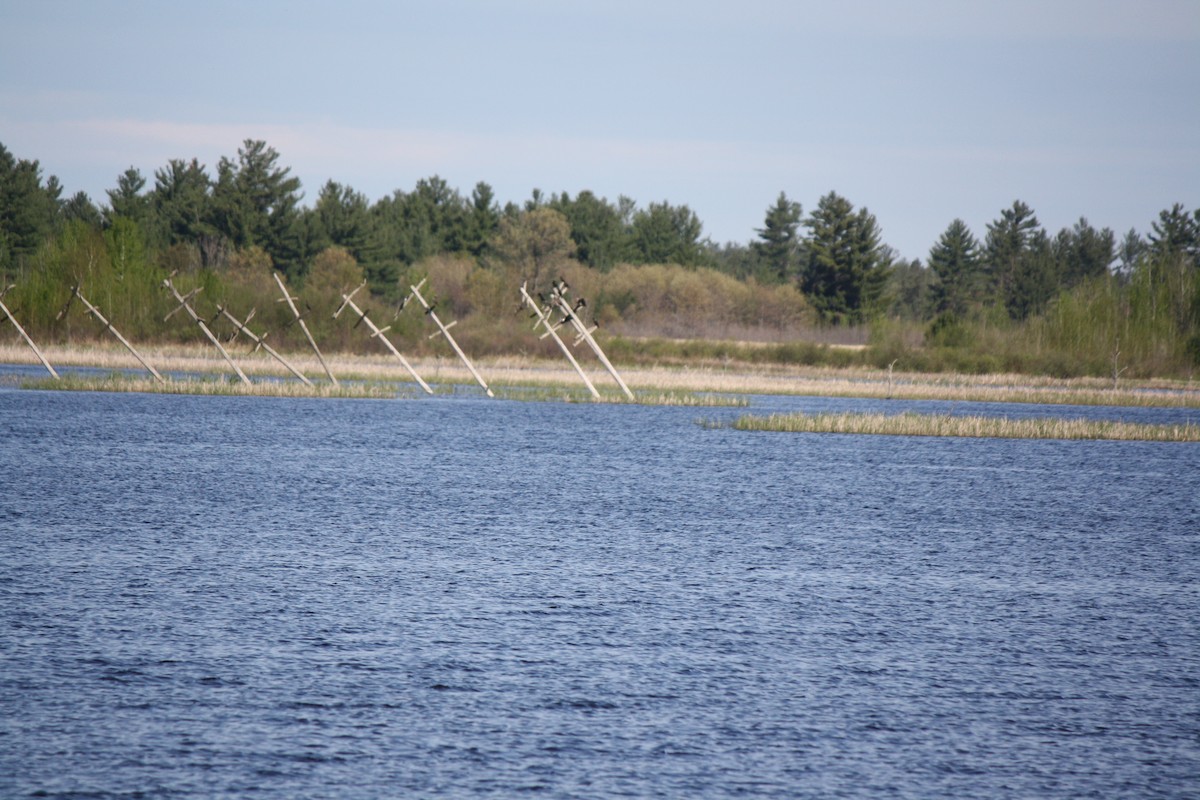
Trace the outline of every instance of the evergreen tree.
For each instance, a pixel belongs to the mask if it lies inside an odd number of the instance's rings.
[[[193,158],[189,163],[173,158],[166,167],[155,171],[156,185],[150,196],[150,203],[163,240],[168,244],[194,243],[203,237],[210,237],[216,235],[216,228],[212,225],[211,182],[203,165]]]
[[[765,274],[775,281],[782,283],[792,280],[796,274],[800,257],[800,240],[798,232],[802,211],[800,203],[788,200],[785,193],[781,191],[774,205],[767,210],[763,228],[755,230],[760,240],[753,243],[754,252],[765,268]]]
[[[896,261],[891,267],[886,294],[888,302],[888,313],[894,316],[911,320],[922,320],[926,318],[933,300],[933,287],[937,284],[937,280],[931,269],[925,267],[918,259]]]
[[[1056,278],[1056,265],[1051,240],[1044,230],[1038,229],[1032,233],[1022,257],[1018,260],[1004,303],[1012,319],[1022,320],[1042,312],[1058,289]]]
[[[651,203],[648,209],[634,213],[631,229],[632,258],[638,263],[655,264],[676,264],[684,266],[696,266],[702,262],[704,251],[700,244],[702,226],[698,216],[685,205],[674,207],[665,201],[661,203]]]
[[[856,213],[848,200],[832,192],[820,199],[816,208],[804,223],[810,232],[805,244],[807,256],[800,287],[819,312],[828,319],[855,322],[862,320],[872,301],[877,299],[886,280],[888,264],[881,244],[879,231],[875,218],[865,208]]]
[[[483,254],[489,242],[497,231],[501,214],[496,203],[492,187],[485,182],[479,181],[472,192],[469,208],[465,219],[462,240],[463,249],[478,258]]]
[[[552,199],[549,205],[564,214],[571,228],[571,237],[576,247],[576,257],[582,263],[594,268],[607,271],[620,261],[628,257],[630,244],[628,227],[620,209],[585,189],[572,201],[567,193]]]
[[[13,267],[35,252],[53,232],[59,213],[59,195],[62,189],[53,175],[43,186],[39,161],[16,160],[4,146],[0,143],[0,270]]]
[[[1148,251],[1148,245],[1136,230],[1131,228],[1124,236],[1118,250],[1118,255],[1120,263],[1118,270],[1123,277],[1128,278],[1133,272],[1141,258]]]
[[[1115,234],[1108,228],[1098,231],[1091,226],[1085,218],[1081,218],[1072,228],[1061,230],[1054,242],[1054,254],[1060,287],[1067,290],[1087,279],[1106,275],[1116,256]]]
[[[332,246],[342,247],[360,264],[368,262],[371,220],[369,203],[366,196],[330,179],[321,189],[311,213],[311,231],[308,236],[308,248],[318,253]]]
[[[986,240],[984,262],[987,285],[991,297],[1003,306],[1014,319],[1023,319],[1047,299],[1043,294],[1043,287],[1052,282],[1054,261],[1048,242],[1033,211],[1021,201],[1015,201],[1011,208],[1003,210],[1000,218],[989,224]]]
[[[300,267],[300,179],[289,175],[291,169],[278,166],[279,154],[263,141],[247,139],[238,151],[237,161],[222,157],[218,167],[218,175],[212,194],[214,221],[218,231],[239,248],[259,245],[271,256],[276,266],[289,273],[296,273]]]
[[[952,313],[962,317],[979,297],[981,260],[978,242],[964,221],[956,218],[949,225],[929,254],[929,266],[938,281],[932,289],[933,310],[938,313]]]
[[[1158,221],[1152,223],[1152,233],[1147,237],[1151,255],[1160,260],[1181,257],[1200,269],[1200,210],[1190,216],[1182,204],[1176,203],[1168,210],[1161,210]]]
[[[137,168],[131,167],[117,177],[117,187],[106,191],[109,201],[109,207],[105,212],[106,225],[111,225],[116,218],[121,217],[131,220],[144,227],[148,224],[151,213],[150,197],[142,192],[146,185],[146,180]]]
[[[100,211],[85,192],[79,191],[65,202],[60,209],[60,216],[63,221],[78,220],[94,228],[100,228],[103,224],[103,219]]]

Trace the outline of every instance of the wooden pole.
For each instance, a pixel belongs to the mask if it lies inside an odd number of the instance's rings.
[[[556,289],[552,294],[552,300],[564,315],[564,321],[570,321],[577,331],[579,338],[587,343],[630,400],[634,401],[635,397],[591,335],[591,331],[582,322],[570,306],[562,292]]]
[[[12,322],[16,329],[54,379],[59,379],[59,375],[54,369],[5,304],[0,300],[0,311],[3,311],[7,319]],[[0,298],[12,287],[10,286],[0,293]]]
[[[166,383],[165,379],[147,362],[143,358],[137,351],[101,313],[98,309],[87,300],[81,293],[76,285],[73,290],[74,296],[79,298],[86,308],[88,313],[95,317],[109,331],[115,336],[122,345],[126,347],[143,366],[161,383]]]
[[[248,328],[246,324],[235,317],[224,307],[220,307],[217,312],[224,316],[236,326],[239,332],[243,333],[253,341],[257,347],[261,347],[304,383],[309,386],[313,385],[311,381],[277,352],[260,337],[256,335]]]
[[[317,358],[334,386],[340,385],[325,361],[316,343],[293,301],[292,297],[288,292],[277,272],[271,272],[283,295],[283,299],[287,304],[295,317],[315,353]]]
[[[528,294],[525,282],[520,288],[524,304],[534,309],[538,319],[534,326],[535,330],[539,326],[544,326],[548,335],[552,337],[582,379],[594,398],[598,399],[600,395],[567,346],[558,335],[556,326],[552,324],[549,318],[551,312],[542,309],[538,303]]]
[[[443,324],[434,311],[421,294],[419,290],[424,283],[423,279],[419,284],[410,287],[412,293],[426,310],[426,315],[432,319],[446,339],[474,377],[484,390],[488,397],[494,397],[494,394],[461,349],[449,331],[447,325]]]
[[[352,300],[353,295],[367,284],[365,282],[348,295],[343,294],[343,303],[333,315],[336,319],[344,309],[348,307],[359,316],[361,321],[365,323],[372,332],[372,338],[379,338],[396,357],[410,374],[415,379],[425,392],[432,395],[433,391],[428,385],[416,372],[407,360],[384,334],[387,328],[379,329],[369,317]]]
[[[251,381],[236,364],[204,321],[199,317],[191,306],[188,299],[179,293],[168,278],[163,281],[164,286],[171,292],[180,305],[197,324],[211,342],[217,349],[242,381],[247,385],[251,385]]]

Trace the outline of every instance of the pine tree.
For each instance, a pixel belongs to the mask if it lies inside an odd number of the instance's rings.
[[[979,297],[981,274],[981,260],[979,244],[964,221],[956,218],[951,222],[929,254],[929,267],[939,280],[933,289],[934,310],[938,313],[951,313],[962,317]]]
[[[767,210],[763,228],[756,230],[760,240],[753,243],[754,252],[772,279],[782,283],[795,278],[800,256],[800,240],[798,232],[802,211],[800,203],[788,200],[785,193],[781,191],[774,205]]]
[[[804,224],[810,229],[805,244],[807,258],[800,286],[816,308],[826,317],[833,320],[861,321],[886,282],[888,266],[875,217],[865,209],[855,213],[852,203],[833,192],[820,199],[817,207]]]

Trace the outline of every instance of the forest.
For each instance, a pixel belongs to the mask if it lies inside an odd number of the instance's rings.
[[[1200,364],[1200,211],[1178,204],[1160,211],[1145,233],[1096,229],[1084,218],[1055,234],[1041,227],[1034,210],[1018,199],[977,234],[960,219],[951,220],[924,260],[903,260],[884,242],[875,215],[831,190],[807,211],[783,192],[767,206],[752,242],[718,244],[703,236],[703,223],[688,206],[598,197],[590,191],[533,194],[524,203],[499,205],[489,184],[479,181],[467,195],[435,175],[375,201],[330,179],[307,206],[300,181],[265,141],[249,140],[210,170],[196,160],[171,159],[149,178],[133,167],[118,176],[103,202],[67,190],[34,159],[19,158],[0,143],[0,280],[5,304],[30,334],[51,343],[100,339],[104,327],[69,304],[76,286],[130,339],[153,342],[198,340],[201,333],[178,316],[162,279],[197,294],[201,314],[226,306],[288,347],[302,345],[271,273],[278,272],[300,299],[309,325],[324,347],[349,350],[368,346],[351,321],[332,317],[342,295],[365,283],[369,311],[409,353],[435,349],[419,311],[402,309],[411,285],[425,279],[440,313],[460,321],[458,340],[477,354],[554,355],[552,345],[533,334],[519,302],[519,285],[544,292],[553,281],[568,280],[615,358],[628,360],[718,359],[842,365],[895,365],[908,370],[1188,378]]]

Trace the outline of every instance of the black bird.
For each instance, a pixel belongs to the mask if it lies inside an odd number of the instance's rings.
[[[581,308],[585,308],[587,304],[585,299],[581,297],[576,303],[573,310],[577,311]]]
[[[426,310],[424,314],[428,315],[432,314],[436,308],[439,303],[435,302],[430,304]]]

